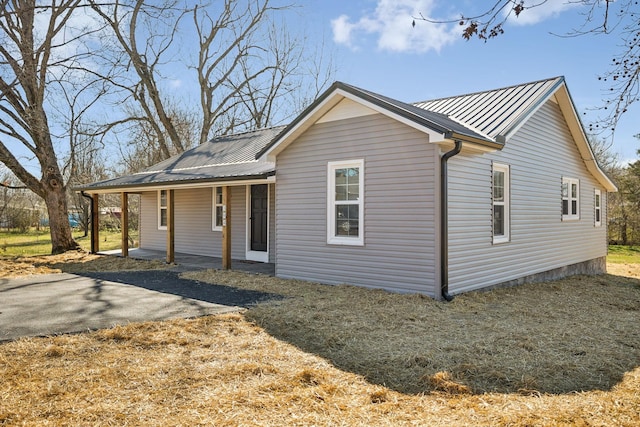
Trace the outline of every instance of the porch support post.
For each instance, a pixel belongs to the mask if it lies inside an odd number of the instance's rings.
[[[123,257],[128,257],[129,232],[128,209],[128,192],[121,192],[121,236],[122,240],[121,249],[121,253]]]
[[[175,190],[171,189],[166,190],[167,204],[167,231],[166,238],[167,236],[166,249],[166,263],[175,263],[175,253],[174,246],[175,240],[174,201],[174,191]]]
[[[91,253],[95,254],[99,252],[99,194],[93,194],[91,198]]]
[[[231,269],[231,207],[230,203],[231,199],[231,190],[229,186],[222,186],[222,193],[223,214],[222,225],[222,267],[225,271]]]

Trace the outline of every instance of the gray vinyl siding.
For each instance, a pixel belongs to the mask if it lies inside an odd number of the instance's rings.
[[[276,228],[276,274],[281,277],[297,278],[331,284],[348,284],[387,289],[400,292],[420,292],[434,295],[439,272],[437,267],[436,196],[438,173],[436,148],[428,142],[426,135],[380,114],[376,114],[313,125],[277,157]],[[364,246],[327,245],[327,174],[328,162],[364,159]]]
[[[175,251],[182,253],[209,256],[220,257],[222,249],[222,232],[212,230],[212,188],[207,188],[175,190]],[[141,193],[141,220],[140,224],[141,248],[166,251],[166,230],[158,230],[157,207],[157,191]],[[232,259],[245,260],[246,222],[246,199],[245,186],[234,186],[231,192],[231,213]]]
[[[480,288],[604,256],[607,252],[606,227],[606,192],[586,169],[557,104],[548,100],[507,143],[502,151],[482,155],[462,153],[449,161],[449,287],[452,292],[462,292]],[[510,197],[511,239],[509,243],[492,244],[492,162],[510,165]],[[561,185],[563,177],[579,179],[580,202],[580,219],[576,221],[562,221],[561,200]],[[601,189],[603,198],[601,227],[594,227],[594,189]]]
[[[275,208],[276,192],[276,188],[275,184],[269,184],[269,209],[268,213],[269,217],[269,238],[268,242],[269,260],[270,263],[276,263],[276,243],[276,221]]]

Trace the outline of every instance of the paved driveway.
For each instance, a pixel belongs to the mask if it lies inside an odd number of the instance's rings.
[[[14,279],[0,279],[0,341],[14,339],[24,336],[39,336],[77,332],[110,327],[114,325],[140,321],[195,317],[205,315],[237,311],[256,303],[279,296],[257,292],[240,290],[226,286],[206,284],[178,278],[178,272],[163,270],[114,273],[60,274],[40,275]]]

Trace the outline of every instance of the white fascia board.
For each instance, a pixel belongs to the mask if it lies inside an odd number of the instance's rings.
[[[437,143],[445,140],[444,134],[436,132],[428,128],[406,118],[392,112],[378,105],[365,100],[348,92],[338,88],[326,99],[314,108],[311,112],[284,135],[282,135],[277,143],[264,153],[267,157],[267,161],[275,162],[275,157],[299,136],[341,101],[346,98],[377,112],[420,131],[427,134],[431,143]]]
[[[503,135],[499,135],[497,138],[500,142],[504,143],[520,130],[520,129],[541,107],[543,105],[555,95],[560,87],[566,87],[566,84],[563,79],[558,86],[557,82],[553,84],[557,86],[554,90],[549,90],[544,96],[534,102],[528,111],[526,111],[526,114],[520,118],[515,126],[507,130]]]
[[[587,168],[608,192],[618,192],[617,187],[602,170],[597,163],[587,137],[572,100],[566,84],[562,84],[555,92],[556,98],[575,142],[582,159]]]
[[[138,193],[152,191],[171,189],[176,190],[200,188],[210,188],[216,186],[241,186],[257,184],[266,184],[273,183],[277,180],[275,176],[271,176],[264,179],[239,180],[221,181],[212,181],[193,183],[186,183],[182,184],[178,183],[160,183],[152,185],[133,187],[115,187],[111,189],[84,190],[85,193],[90,194],[109,194],[126,192],[127,193]]]
[[[370,102],[339,89],[338,92],[342,92],[344,97],[352,100],[377,112],[404,124],[429,135],[429,143],[437,143],[446,139],[445,138],[444,134],[436,132],[431,129],[406,118],[376,104]]]
[[[266,156],[267,161],[274,162],[277,155],[282,151],[298,137],[332,108],[345,98],[338,93],[343,91],[339,89],[319,104],[292,128],[288,130],[286,134],[281,136],[276,144],[269,148],[262,156]]]

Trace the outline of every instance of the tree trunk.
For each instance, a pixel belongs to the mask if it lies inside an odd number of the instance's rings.
[[[71,228],[69,224],[66,194],[65,188],[61,185],[57,186],[49,186],[45,193],[44,200],[47,207],[49,218],[49,223],[52,245],[52,254],[58,254],[66,251],[79,249],[80,247],[76,241],[72,238]]]

